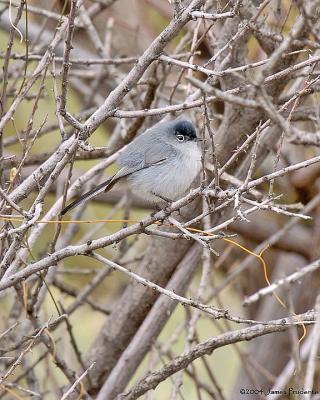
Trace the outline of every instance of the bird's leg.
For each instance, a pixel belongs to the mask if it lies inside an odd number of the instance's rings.
[[[153,192],[151,192],[153,195],[159,198],[167,203],[171,204],[174,201],[170,199],[157,193]]]
[[[167,203],[164,208],[160,206],[158,205],[160,204],[155,204],[156,209],[157,210],[150,215],[152,216],[157,212],[163,209],[165,212],[169,212],[168,208],[171,204],[174,201],[170,199],[157,193],[153,192],[150,192],[156,197],[157,197],[162,200],[166,203]]]
[[[156,212],[161,210],[163,209],[164,211],[169,213],[168,207],[173,203],[173,200],[170,199],[166,197],[161,195],[154,192],[152,192],[153,195],[159,198],[167,203],[165,207],[163,208],[156,204],[157,211],[153,212],[151,215],[153,216]],[[180,217],[184,217],[183,216],[181,213],[180,207],[177,211]]]

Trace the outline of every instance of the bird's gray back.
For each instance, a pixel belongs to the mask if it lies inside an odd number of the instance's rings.
[[[125,150],[119,155],[117,162],[120,167],[127,167],[140,169],[141,168],[158,163],[163,159],[175,156],[176,152],[175,148],[167,139],[167,130],[154,127],[137,138],[127,146]]]

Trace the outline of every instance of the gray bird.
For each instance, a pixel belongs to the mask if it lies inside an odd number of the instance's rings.
[[[108,191],[119,181],[125,178],[134,193],[148,201],[158,205],[168,203],[181,197],[190,187],[201,168],[201,153],[198,146],[196,132],[191,122],[180,118],[169,122],[160,122],[132,141],[119,156],[117,162],[120,167],[119,171],[110,178],[86,193],[63,209],[62,215],[82,202],[104,191]]]

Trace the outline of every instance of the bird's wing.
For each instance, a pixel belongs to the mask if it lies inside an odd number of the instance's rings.
[[[119,165],[123,167],[118,171],[112,179],[117,179],[116,180],[129,175],[140,170],[148,168],[153,166],[158,165],[166,161],[170,158],[176,156],[176,151],[174,147],[161,141],[156,142],[151,142],[149,147],[146,148],[144,152],[135,151],[129,148],[127,150],[121,157],[118,161]]]
[[[171,145],[161,141],[161,142],[154,143],[145,153],[145,165],[147,166],[151,166],[158,165],[162,163],[175,156],[177,152],[175,148]]]

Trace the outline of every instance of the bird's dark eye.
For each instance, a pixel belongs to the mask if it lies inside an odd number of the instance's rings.
[[[176,137],[179,142],[183,142],[185,140],[185,136],[181,134],[177,134],[179,135],[176,135]]]

